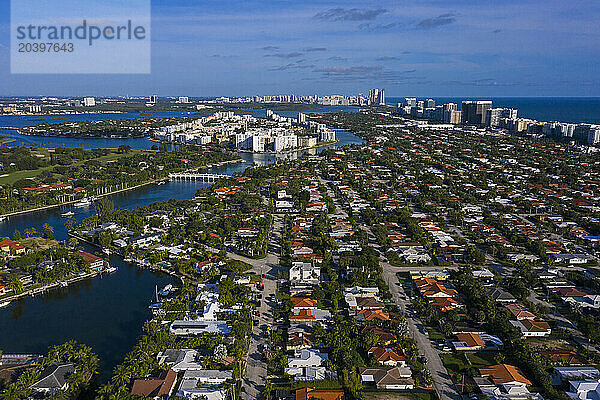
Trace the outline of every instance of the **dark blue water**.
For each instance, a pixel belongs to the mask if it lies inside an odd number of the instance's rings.
[[[460,106],[462,100],[493,100],[493,107],[509,107],[519,109],[519,117],[534,119],[541,121],[555,121],[575,123],[583,122],[588,123],[600,123],[600,97],[581,98],[577,97],[517,97],[513,98],[505,97],[495,98],[491,97],[485,98],[481,97],[475,98],[462,98],[443,97],[439,98],[433,98],[437,104],[442,104],[450,102],[456,103]],[[385,101],[391,105],[395,105],[399,102],[403,102],[405,98],[390,97]],[[418,99],[424,101],[427,97]]]
[[[102,113],[98,114],[45,115],[37,116],[26,115],[4,116],[0,116],[0,136],[16,139],[7,145],[36,145],[49,148],[62,147],[105,148],[116,148],[121,144],[129,144],[133,149],[146,150],[152,147],[155,143],[146,138],[119,139],[115,138],[92,138],[83,140],[78,138],[43,136],[31,136],[18,134],[16,130],[7,128],[19,128],[34,125],[41,123],[51,123],[113,120],[145,118],[197,117],[201,115],[186,113],[153,113],[149,115],[143,115],[139,113]],[[30,119],[46,118],[46,121],[33,121]],[[58,117],[63,117],[66,119],[55,119]]]
[[[72,122],[148,118],[189,117],[201,117],[201,114],[183,113],[153,113],[149,115],[143,115],[139,113],[102,113],[96,114],[49,115],[37,116],[26,115],[8,116],[0,116],[0,135],[16,140],[6,145],[35,145],[48,148],[61,147],[106,148],[116,148],[122,144],[126,144],[137,150],[147,150],[157,144],[146,137],[126,139],[114,138],[87,138],[83,140],[78,138],[62,137],[21,135],[14,129],[5,129],[6,127],[17,128],[49,122]],[[330,106],[301,112],[308,113],[339,112],[357,112],[359,107],[341,106]],[[240,114],[250,114],[260,117],[266,116],[266,110],[250,110]],[[288,117],[297,117],[298,111],[275,111],[280,115]],[[36,118],[46,118],[46,121],[30,121]],[[57,121],[56,117],[66,117]]]

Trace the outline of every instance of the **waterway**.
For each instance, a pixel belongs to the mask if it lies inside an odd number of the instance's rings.
[[[0,310],[0,349],[5,353],[44,353],[48,347],[72,339],[92,347],[100,358],[100,380],[105,381],[110,377],[112,369],[121,361],[134,344],[142,325],[151,315],[147,308],[151,300],[156,284],[160,288],[174,281],[169,276],[128,265],[116,256],[110,256],[110,263],[118,268],[117,272],[73,284],[66,288],[58,288],[40,296],[23,298]],[[188,199],[193,197],[197,189],[206,185],[198,182],[171,181],[163,185],[148,185],[110,196],[116,207],[129,209],[168,199]],[[66,240],[67,234],[61,213],[71,210],[75,213],[74,218],[80,221],[94,213],[93,207],[81,208],[67,206],[58,208],[12,216],[8,220],[0,223],[0,237],[13,236],[15,231],[35,227],[39,232],[45,223],[54,227],[56,240]],[[28,144],[34,143],[47,147],[67,146],[72,147],[113,147],[126,143],[137,149],[148,149],[152,142],[145,138],[134,139],[78,139],[26,136],[7,131],[0,134],[13,137]],[[241,153],[243,162],[212,168],[206,172],[221,174],[233,174],[256,164],[263,165],[276,162],[278,158],[295,158],[299,156],[298,152],[281,155]],[[362,143],[361,139],[349,132],[337,132],[338,144],[305,151],[319,151],[325,148]],[[110,119],[115,116],[123,117],[123,114],[97,114],[92,118]],[[13,117],[12,123],[32,124],[26,117]],[[355,111],[355,108],[331,108],[311,111]],[[281,115],[295,116],[297,112],[280,111]],[[0,116],[0,126],[16,126],[6,124]],[[71,117],[92,117],[91,113]],[[98,251],[91,247],[89,251]]]

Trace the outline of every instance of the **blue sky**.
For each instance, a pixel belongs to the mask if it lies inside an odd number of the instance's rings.
[[[9,53],[10,37],[10,4],[8,0],[0,0],[0,95],[148,95],[154,93],[164,96],[233,96],[286,93],[309,94],[349,94],[368,91],[371,87],[384,87],[389,96],[600,96],[600,69],[597,64],[600,51],[599,1],[595,0],[533,0],[377,1],[214,1],[152,0],[152,74],[145,75],[11,75]]]

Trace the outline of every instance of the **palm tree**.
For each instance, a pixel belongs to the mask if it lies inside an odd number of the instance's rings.
[[[52,239],[54,234],[54,228],[48,224],[46,222],[43,226],[43,237],[46,239]]]
[[[16,273],[12,273],[8,276],[7,280],[7,284],[6,286],[16,294],[22,293],[23,289],[23,285],[19,278],[19,277]]]
[[[129,382],[131,378],[130,373],[130,372],[127,366],[123,364],[121,364],[116,366],[114,370],[113,381],[119,388],[125,387]]]

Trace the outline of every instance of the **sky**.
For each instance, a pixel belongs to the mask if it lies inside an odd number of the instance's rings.
[[[10,0],[0,0],[0,96],[91,96],[144,95],[205,97],[280,94],[318,95],[367,93],[370,88],[385,88],[387,96],[487,97],[514,96],[600,96],[600,69],[598,65],[600,50],[600,2],[596,0],[464,0],[330,1],[326,0],[274,1],[152,0],[151,74],[10,74]]]

